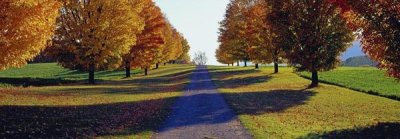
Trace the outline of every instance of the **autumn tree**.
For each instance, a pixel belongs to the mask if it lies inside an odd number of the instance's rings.
[[[51,55],[56,56],[58,61],[63,67],[81,70],[89,72],[89,83],[93,84],[95,82],[94,77],[94,71],[99,70],[114,69],[119,67],[122,63],[124,55],[129,52],[131,46],[136,44],[136,37],[143,29],[143,21],[139,14],[142,9],[142,5],[140,0],[120,0],[116,1],[110,0],[93,1],[81,0],[62,0],[62,7],[60,11],[61,14],[58,20],[56,35],[54,38],[54,44]]]
[[[224,47],[229,47],[230,51],[229,52],[231,55],[235,57],[235,60],[240,61],[244,61],[245,65],[246,66],[247,66],[247,62],[248,60],[249,62],[250,58],[248,51],[249,50],[251,46],[245,38],[247,34],[246,33],[245,11],[246,11],[249,5],[250,3],[251,5],[251,0],[233,0],[228,4],[225,16],[225,19],[221,22],[220,23],[219,40],[220,44],[226,46]]]
[[[163,36],[165,42],[163,46],[161,51],[157,58],[157,63],[162,63],[166,64],[166,63],[177,59],[183,52],[183,51],[180,34],[168,21],[166,25],[162,30]]]
[[[173,28],[172,32],[173,32],[172,36],[173,40],[171,41],[173,42],[171,47],[173,48],[171,52],[170,53],[169,60],[172,60],[172,63],[176,63],[176,60],[182,55],[183,51],[183,45],[182,41],[183,37],[182,37],[183,35],[174,28]]]
[[[145,75],[148,75],[148,70],[152,65],[157,63],[157,56],[162,50],[162,45],[165,45],[164,40],[162,32],[166,24],[164,17],[159,7],[158,8],[152,0],[144,0],[144,9],[140,12],[140,16],[144,19],[145,24],[144,29],[138,36],[138,40],[136,44],[131,47],[130,53],[125,56],[126,77],[130,77],[130,71],[131,67],[136,67],[141,68],[145,70]]]
[[[186,64],[190,63],[191,59],[189,54],[190,48],[189,42],[182,36],[181,37],[182,51],[181,55],[177,58],[177,60],[179,63]]]
[[[54,34],[56,19],[58,15],[58,11],[61,4],[53,0],[1,0],[0,4],[0,70],[4,70],[11,67],[20,67],[26,64],[28,60],[32,60],[37,55],[48,45],[52,35]]]
[[[255,0],[253,5],[251,5],[245,13],[245,21],[247,25],[245,28],[246,35],[244,37],[246,38],[247,42],[251,47],[246,51],[248,51],[250,60],[254,63],[257,69],[259,63],[263,64],[275,62],[275,73],[279,72],[278,71],[278,64],[281,52],[281,48],[276,45],[272,44],[273,39],[272,36],[272,30],[271,25],[267,23],[267,14],[271,11],[265,2],[266,1]]]
[[[400,9],[400,2],[395,0],[373,0],[375,1],[367,0],[329,0],[340,6],[343,10],[343,16],[347,19],[349,27],[351,27],[356,31],[360,32],[360,38],[362,43],[362,47],[366,54],[370,56],[374,60],[379,62],[379,66],[383,69],[386,69],[389,76],[400,78]]]
[[[225,64],[232,64],[233,67],[234,63],[238,61],[237,58],[238,57],[235,57],[231,51],[233,50],[229,48],[231,47],[230,42],[231,41],[222,41],[220,40],[220,44],[219,47],[216,52],[216,57],[218,62]],[[220,36],[220,38],[221,39],[222,36]],[[239,64],[238,65],[239,67]]]
[[[286,1],[266,0],[265,1],[266,18],[261,21],[265,21],[266,28],[264,32],[262,33],[265,40],[265,44],[267,44],[265,51],[267,51],[271,57],[272,61],[274,65],[274,73],[278,73],[279,71],[279,63],[280,63],[286,60],[285,53],[283,49],[283,48],[287,47],[292,44],[290,44],[287,37],[290,36],[290,31],[288,30],[290,27],[288,17],[288,13],[285,8],[285,5]]]
[[[232,65],[233,67],[233,63],[236,61],[233,58],[233,56],[229,54],[226,50],[227,49],[219,48],[218,48],[215,53],[215,57],[216,57],[218,62],[225,64],[228,64],[228,67],[231,63]]]
[[[286,31],[291,33],[286,36],[279,36],[281,37],[285,37],[289,44],[284,47],[289,63],[299,71],[308,71],[312,72],[312,82],[310,87],[314,87],[318,85],[318,71],[327,71],[333,69],[339,62],[339,55],[347,49],[355,39],[353,33],[346,25],[346,23],[341,16],[340,11],[335,5],[325,0],[294,0],[285,2],[285,7],[279,9],[284,9],[285,11],[275,9],[271,12],[278,12],[277,15],[288,15],[279,17],[282,18],[289,18],[288,23],[289,27]],[[275,0],[271,0],[273,2],[277,2]]]

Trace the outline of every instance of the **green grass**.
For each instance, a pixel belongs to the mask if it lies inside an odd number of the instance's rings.
[[[310,81],[300,77],[290,68],[280,68],[281,72],[277,74],[272,74],[273,69],[268,67],[257,70],[250,68],[216,67],[211,65],[209,68],[215,83],[219,90],[223,95],[227,102],[239,116],[240,120],[243,124],[255,138],[352,138],[383,138],[385,136],[395,138],[400,136],[400,102],[395,100],[385,98],[367,94],[332,85],[322,84],[318,87],[313,89],[307,89]]]
[[[75,70],[71,70],[63,68],[57,64],[55,63],[43,63],[39,64],[29,64],[26,66],[22,68],[13,68],[8,70],[2,71],[0,71],[0,77],[24,78],[34,78],[53,79],[57,79],[78,80],[83,80],[88,78],[88,73]],[[123,70],[119,71],[99,71],[95,73],[96,79],[101,79],[105,80],[110,79],[120,79],[120,78],[125,76],[125,72],[126,71]],[[133,74],[135,74],[141,72],[141,70],[132,70]]]
[[[88,79],[88,74],[89,73],[75,70],[71,70],[63,68],[55,63],[46,63],[42,64],[30,64],[22,68],[14,68],[4,71],[0,71],[0,87],[21,86],[35,86],[56,85],[65,84],[77,82],[84,82]],[[95,72],[95,76],[96,80],[116,80],[120,79],[125,76],[125,71],[99,71]],[[136,70],[131,71],[132,74],[137,74],[142,73],[142,70]]]
[[[384,71],[371,67],[341,67],[332,71],[325,72],[321,72],[319,75],[321,81],[327,83],[337,85],[359,91],[372,94],[400,100],[400,84],[395,78],[386,77]],[[301,72],[300,75],[307,78],[310,78],[311,74],[307,72]]]
[[[169,112],[174,100],[182,94],[184,86],[189,82],[188,78],[194,67],[189,65],[170,65],[160,67],[160,69],[150,71],[150,76],[144,76],[140,74],[135,75],[131,78],[124,79],[122,72],[118,71],[104,73],[99,71],[96,76],[102,80],[96,85],[88,85],[85,83],[80,83],[64,84],[59,86],[23,87],[16,87],[0,88],[0,114],[2,126],[0,129],[0,136],[12,138],[24,138],[30,136],[34,138],[149,138],[158,128]],[[1,77],[14,78],[39,78],[52,79],[56,78],[81,80],[86,74],[63,69],[54,64],[33,64],[21,69],[13,69],[6,71],[0,73]]]

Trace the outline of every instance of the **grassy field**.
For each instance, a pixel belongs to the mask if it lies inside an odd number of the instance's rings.
[[[215,83],[229,104],[236,112],[239,116],[239,119],[255,138],[344,138],[383,138],[383,136],[394,138],[400,137],[400,102],[398,101],[371,95],[331,85],[322,84],[318,87],[313,89],[306,89],[310,82],[309,80],[302,78],[292,72],[293,70],[289,68],[281,68],[281,73],[277,74],[272,74],[273,69],[268,67],[260,70],[255,70],[251,68],[216,67],[209,67]]]
[[[370,67],[341,67],[335,70],[327,72],[321,72],[319,76],[322,81],[326,83],[337,85],[355,90],[386,97],[395,99],[400,100],[400,83],[393,78],[386,77],[384,72],[376,68]],[[311,74],[303,71],[300,75],[307,78],[310,78]]]
[[[127,79],[123,79],[125,73],[117,71],[96,72],[97,78],[102,80],[96,85],[87,85],[84,83],[65,84],[56,86],[26,87],[8,87],[0,89],[0,136],[7,138],[91,138],[149,138],[159,126],[170,110],[171,105],[177,97],[181,95],[184,87],[188,82],[188,77],[194,68],[193,66],[185,65],[168,65],[157,70],[151,71],[149,76],[135,75],[131,78]],[[85,73],[63,69],[54,64],[34,64],[22,69],[13,69],[1,72],[0,77],[13,79],[20,78],[39,78],[45,80],[51,80],[60,78],[62,80],[81,80],[85,79],[87,74]],[[134,71],[137,73],[141,71]]]
[[[30,64],[22,68],[15,68],[3,71],[0,71],[0,86],[36,86],[55,85],[78,82],[82,82],[86,81],[88,77],[88,73],[75,70],[71,70],[63,68],[59,66],[55,63],[45,63],[43,64]],[[116,80],[120,79],[125,76],[125,71],[100,71],[95,73],[96,80]],[[132,74],[137,74],[143,72],[140,70],[132,70]]]

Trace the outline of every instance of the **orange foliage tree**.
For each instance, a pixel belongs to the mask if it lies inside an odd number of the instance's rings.
[[[123,59],[123,55],[129,52],[130,47],[136,44],[136,35],[140,33],[143,29],[143,21],[139,14],[142,8],[141,0],[120,0],[116,1],[112,0],[90,1],[80,0],[62,0],[61,14],[58,20],[56,35],[53,40],[54,44],[51,51],[50,55],[56,57],[58,62],[63,66],[67,68],[89,71],[89,83],[94,84],[94,71],[99,70],[114,69],[121,66]]]
[[[157,63],[164,63],[164,65],[168,62],[173,62],[177,59],[178,59],[181,54],[183,53],[182,40],[181,34],[180,34],[168,21],[166,25],[163,29],[163,35],[165,43],[164,44],[162,48],[162,49],[157,57]]]
[[[0,70],[4,70],[10,67],[19,67],[25,65],[29,59],[30,60],[40,53],[47,45],[53,34],[55,29],[56,18],[57,18],[60,5],[57,1],[51,0],[26,0],[22,1],[6,0],[1,0],[0,5]]]
[[[246,28],[247,24],[246,23],[246,17],[245,13],[249,5],[252,3],[251,0],[233,0],[228,4],[224,20],[220,23],[219,34],[219,38],[220,46],[224,48],[229,49],[228,53],[233,56],[236,61],[244,61],[246,67],[247,63],[250,59],[248,50],[252,47],[251,46],[246,39],[247,32]]]
[[[362,44],[363,51],[373,59],[379,63],[380,68],[387,70],[388,75],[393,77],[400,78],[400,9],[400,2],[395,0],[373,0],[375,1],[367,0],[329,0],[340,6],[343,10],[343,15],[347,20],[349,24],[348,25],[356,31],[360,32],[360,37]]]
[[[144,29],[138,36],[138,40],[136,44],[131,47],[130,53],[125,56],[125,61],[126,77],[130,77],[130,73],[131,67],[136,67],[141,68],[145,70],[145,75],[148,75],[148,70],[152,65],[157,63],[157,54],[159,54],[162,49],[162,45],[164,45],[164,39],[162,33],[163,29],[166,25],[165,19],[159,7],[158,8],[152,0],[144,0],[144,7],[140,14],[141,17],[144,18],[144,22],[145,24]]]
[[[186,64],[190,63],[191,59],[189,54],[190,48],[189,41],[188,43],[187,39],[182,36],[181,37],[182,51],[181,55],[177,58],[177,62],[182,64]]]
[[[282,57],[282,50],[281,43],[276,43],[276,40],[280,40],[278,39],[281,38],[274,35],[274,29],[268,21],[268,15],[271,11],[270,7],[269,7],[265,1],[255,0],[255,4],[248,8],[248,10],[245,15],[246,15],[246,20],[247,24],[246,28],[246,33],[245,37],[247,41],[251,46],[248,51],[250,59],[254,62],[258,69],[258,63],[262,63],[264,64],[273,62],[274,64],[275,73],[278,73],[278,65],[279,61]]]
[[[339,55],[347,49],[351,45],[355,38],[352,31],[346,26],[346,21],[342,18],[341,13],[339,8],[326,0],[294,0],[283,3],[279,0],[270,0],[270,3],[281,7],[274,8],[272,14],[280,15],[272,19],[279,21],[287,21],[288,28],[283,32],[288,34],[286,36],[280,35],[280,37],[285,37],[288,44],[283,48],[290,64],[300,71],[308,71],[312,72],[312,82],[310,87],[314,87],[318,85],[318,71],[327,71],[333,69],[339,62]],[[281,24],[278,22],[273,22],[273,24]]]
[[[217,49],[215,53],[215,57],[217,58],[217,61],[224,64],[228,64],[228,67],[231,63],[233,67],[233,63],[236,61],[232,58],[234,57],[227,52],[226,53],[226,49],[224,49],[220,47],[220,48]]]

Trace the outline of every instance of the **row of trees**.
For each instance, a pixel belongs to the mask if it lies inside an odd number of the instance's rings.
[[[182,63],[189,62],[191,58],[187,55],[190,47],[186,40],[168,21],[152,0],[120,0],[116,1],[110,0],[95,1],[89,0],[26,0],[24,1],[0,1],[1,10],[0,19],[0,46],[7,51],[0,51],[0,68],[5,69],[11,67],[18,67],[26,64],[26,61],[31,59],[41,51],[46,48],[46,56],[54,57],[62,66],[71,69],[76,69],[89,72],[89,83],[94,83],[94,72],[100,70],[107,70],[125,68],[127,77],[130,77],[130,68],[144,68],[146,76],[149,68],[155,64],[157,69],[160,63],[164,63],[172,61],[178,61]]]
[[[318,72],[334,69],[340,62],[339,56],[343,52],[350,46],[357,36],[362,40],[364,51],[375,60],[379,62],[381,67],[388,70],[389,75],[400,78],[400,56],[399,37],[400,19],[399,2],[395,1],[346,0],[232,0],[228,6],[225,18],[221,23],[219,42],[220,40],[220,46],[215,55],[220,63],[231,64],[236,61],[245,61],[245,67],[248,60],[257,63],[274,63],[275,67],[275,73],[278,73],[278,63],[284,60],[299,71],[307,71],[312,72],[312,82],[310,87],[314,87],[318,85]]]

